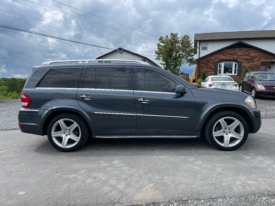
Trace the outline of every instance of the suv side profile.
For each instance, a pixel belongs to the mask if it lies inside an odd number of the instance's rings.
[[[21,95],[22,107],[19,112],[19,126],[22,132],[40,135],[47,135],[52,146],[61,151],[73,151],[81,148],[90,137],[95,138],[194,138],[205,137],[211,145],[221,150],[233,150],[242,146],[247,139],[249,133],[256,133],[261,127],[261,116],[252,97],[243,93],[214,89],[198,88],[178,77],[160,68],[145,64],[134,63],[111,63],[96,63],[48,64],[34,67],[26,82]]]

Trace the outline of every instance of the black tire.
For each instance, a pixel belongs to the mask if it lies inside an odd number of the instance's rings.
[[[244,118],[240,115],[234,112],[228,111],[222,111],[224,112],[220,112],[214,115],[209,119],[205,128],[205,135],[207,140],[211,145],[220,150],[227,151],[231,151],[240,148],[246,141],[248,137],[249,131],[249,129],[247,123]],[[217,143],[213,136],[213,134],[212,132],[215,125],[217,121],[225,117],[232,117],[240,121],[242,124],[244,130],[244,134],[242,139],[239,143],[234,146],[228,147],[223,146]]]
[[[48,126],[47,132],[48,136],[48,139],[53,147],[63,152],[70,152],[75,151],[83,147],[86,142],[87,142],[89,135],[89,128],[86,123],[80,116],[70,113],[65,113],[57,116],[52,119]],[[80,132],[81,131],[79,135],[80,137],[78,141],[74,146],[69,148],[65,148],[61,147],[55,143],[54,139],[53,139],[51,131],[52,131],[53,127],[57,121],[61,120],[62,119],[68,119],[72,120],[77,123],[80,128]]]

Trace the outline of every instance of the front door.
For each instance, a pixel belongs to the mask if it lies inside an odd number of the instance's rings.
[[[136,133],[143,134],[162,134],[166,133],[170,135],[181,133],[182,135],[192,131],[194,125],[195,111],[195,101],[191,92],[186,88],[187,92],[182,96],[177,96],[174,92],[177,83],[168,77],[158,72],[152,70],[140,68],[136,68],[132,70],[132,76],[134,80],[134,95],[137,113],[137,122]]]
[[[82,88],[79,88],[77,94],[77,98],[80,105],[90,116],[94,124],[96,130],[95,133],[97,136],[112,135],[129,134],[135,130],[136,122],[136,112],[131,79],[129,69],[118,67],[107,68],[109,67],[98,67],[96,68],[87,68],[84,74],[84,80]]]

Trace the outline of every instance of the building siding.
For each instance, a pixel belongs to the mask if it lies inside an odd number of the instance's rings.
[[[217,50],[221,49],[225,47],[235,43],[239,41],[245,42],[246,43],[257,47],[268,51],[274,53],[275,53],[275,39],[265,39],[267,40],[262,39],[260,40],[244,40],[226,41],[206,41],[200,42],[200,57],[202,57]],[[208,44],[208,46],[207,50],[202,50],[201,45],[203,44]]]
[[[205,57],[201,59],[198,63],[199,68],[198,72],[197,77],[196,79],[200,78],[204,68],[206,69],[206,72],[207,76],[212,75],[214,75],[214,63],[219,61],[222,60],[236,60],[242,62],[242,70],[247,64],[249,71],[261,71],[261,63],[266,61],[275,61],[275,56],[271,55],[259,50],[252,48],[243,48],[241,49],[226,49]],[[231,77],[235,80],[240,80],[240,76],[232,75]],[[274,63],[271,68],[275,68],[273,65],[275,65]]]

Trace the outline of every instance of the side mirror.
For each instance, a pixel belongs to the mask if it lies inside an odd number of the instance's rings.
[[[177,85],[175,89],[175,93],[178,95],[182,95],[181,96],[185,94],[186,93],[185,88],[183,85]]]
[[[252,81],[252,78],[248,78],[248,81]]]

